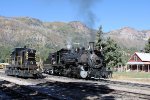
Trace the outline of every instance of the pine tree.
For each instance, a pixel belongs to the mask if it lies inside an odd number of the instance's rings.
[[[121,50],[119,46],[118,47],[117,43],[114,42],[116,41],[114,41],[110,38],[109,37],[106,41],[105,46],[103,49],[104,54],[105,58],[104,56],[106,64],[107,67],[112,67],[120,65],[123,63]]]
[[[107,38],[107,40],[103,40],[102,34],[103,35],[102,27],[101,25],[96,35],[96,49],[100,50],[102,47],[102,52],[104,60],[103,60],[107,67],[112,67],[117,66],[123,64],[123,62],[121,50],[120,48],[115,41],[110,38]]]
[[[100,26],[98,31],[96,35],[96,47],[99,51],[101,49],[102,43],[102,37],[103,31],[102,30],[102,26]]]
[[[146,53],[150,53],[150,39],[149,37],[147,44],[145,45],[145,49],[144,47]]]

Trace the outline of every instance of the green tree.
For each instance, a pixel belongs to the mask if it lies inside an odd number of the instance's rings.
[[[100,26],[98,31],[96,35],[96,47],[99,51],[100,50],[102,45],[102,40],[103,42],[102,37],[103,31],[102,30],[102,26]]]
[[[0,46],[0,52],[1,50],[0,55],[0,61],[1,63],[5,62],[7,58],[9,58],[11,48],[6,46]]]
[[[145,49],[144,47],[146,53],[150,53],[150,39],[149,37],[147,44],[145,45]]]
[[[123,63],[121,49],[120,48],[115,41],[110,38],[107,38],[106,43],[105,41],[105,45],[103,49],[105,61],[107,67],[112,67],[120,65]]]

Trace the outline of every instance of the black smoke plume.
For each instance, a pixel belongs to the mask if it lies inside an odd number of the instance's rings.
[[[70,0],[71,4],[78,10],[78,16],[82,18],[84,23],[91,28],[94,28],[92,27],[96,24],[95,23],[97,20],[96,14],[92,11],[92,7],[94,7],[94,5],[100,1],[102,0]]]

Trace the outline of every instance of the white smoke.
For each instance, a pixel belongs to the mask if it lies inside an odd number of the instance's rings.
[[[72,38],[70,37],[68,37],[66,41],[67,43],[67,49],[71,49],[72,47]]]

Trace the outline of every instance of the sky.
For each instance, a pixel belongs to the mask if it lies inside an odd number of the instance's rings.
[[[150,0],[0,0],[0,16],[11,17],[31,17],[39,19],[42,21],[47,22],[62,21],[60,22],[80,21],[84,23],[88,26],[95,29],[98,29],[101,24],[104,32],[106,32],[125,27],[130,27],[134,28],[138,30],[145,30],[150,29]]]

